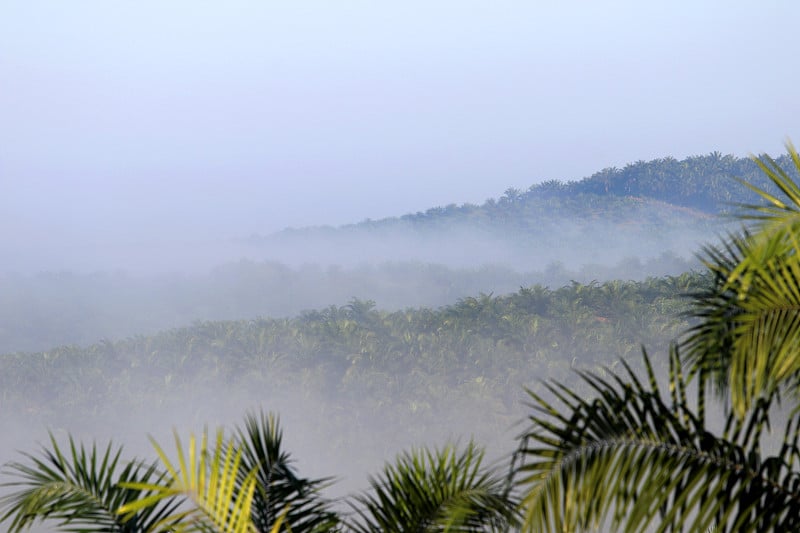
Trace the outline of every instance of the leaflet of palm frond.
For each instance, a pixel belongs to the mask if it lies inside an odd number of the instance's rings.
[[[156,505],[140,509],[124,517],[115,512],[120,506],[152,495],[149,490],[122,486],[127,483],[149,484],[163,482],[163,476],[154,466],[135,461],[124,461],[121,456],[122,448],[108,444],[105,449],[98,450],[94,444],[90,449],[69,438],[68,450],[63,451],[51,433],[50,448],[43,448],[40,456],[24,453],[26,461],[9,463],[4,469],[6,475],[16,479],[1,485],[12,491],[0,500],[0,522],[7,522],[7,532],[24,531],[39,521],[54,522],[63,531],[132,533],[151,530],[157,523],[171,524],[167,518],[177,509],[177,502],[172,498],[164,498]]]
[[[776,455],[764,458],[760,451],[760,440],[769,426],[769,400],[759,399],[744,419],[728,414],[722,436],[715,436],[706,428],[697,406],[705,404],[705,388],[699,388],[696,406],[689,405],[687,380],[679,371],[683,363],[676,348],[671,354],[670,399],[663,396],[647,355],[643,354],[648,381],[645,385],[623,360],[625,372],[606,379],[585,372],[580,375],[598,394],[588,401],[558,383],[547,386],[556,403],[530,391],[534,413],[529,418],[531,425],[521,438],[516,476],[523,493],[524,531],[576,531],[609,528],[624,531],[738,531],[796,530],[800,523],[800,501],[796,498],[800,477],[791,467],[798,461],[798,417],[791,418],[784,429],[784,444]]]

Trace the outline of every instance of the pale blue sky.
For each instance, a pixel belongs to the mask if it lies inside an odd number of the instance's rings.
[[[511,186],[525,188],[544,179],[578,179],[600,169],[641,159],[709,153],[780,152],[787,135],[800,142],[797,53],[800,47],[800,2],[752,2],[402,1],[71,1],[1,0],[0,9],[0,238],[8,243],[33,238],[39,247],[51,242],[132,242],[136,240],[243,236],[295,226],[344,223],[407,213],[449,203],[481,202]]]

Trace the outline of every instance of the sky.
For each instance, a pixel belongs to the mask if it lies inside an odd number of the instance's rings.
[[[33,252],[43,247],[234,238],[308,225],[341,224],[404,214],[451,203],[481,203],[511,187],[524,189],[545,179],[577,180],[603,168],[667,156],[680,158],[717,151],[743,156],[756,152],[780,153],[787,136],[800,141],[797,54],[800,49],[800,2],[483,1],[460,0],[384,2],[364,1],[71,1],[1,0],[0,13],[0,243]]]

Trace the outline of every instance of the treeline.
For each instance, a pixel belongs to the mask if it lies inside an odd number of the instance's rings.
[[[521,229],[531,229],[553,217],[587,221],[600,217],[613,221],[646,224],[676,224],[676,216],[683,225],[691,225],[707,219],[702,214],[716,214],[733,210],[737,204],[750,203],[758,200],[757,196],[734,178],[742,179],[756,186],[770,190],[775,189],[752,159],[713,152],[707,155],[687,157],[681,160],[671,157],[630,163],[623,168],[606,168],[578,181],[547,180],[533,185],[525,191],[510,187],[497,199],[491,198],[482,204],[453,204],[431,208],[425,211],[343,226],[340,230],[387,228],[403,223],[430,230],[440,229],[455,222],[469,222],[477,226],[501,225]],[[782,155],[774,160],[792,176],[797,177],[788,155]],[[309,229],[283,231],[286,238],[309,231]],[[312,231],[334,232],[334,228],[317,228]]]
[[[142,434],[152,430],[154,411],[159,419],[172,408],[190,409],[189,422],[211,422],[209,413],[239,413],[248,406],[261,405],[288,415],[300,405],[318,429],[336,427],[319,456],[340,457],[357,438],[365,458],[396,453],[398,443],[421,443],[468,431],[488,443],[509,442],[508,431],[523,415],[524,386],[537,388],[538,379],[553,377],[573,382],[572,367],[595,368],[614,364],[620,357],[637,359],[643,342],[653,351],[662,351],[687,325],[678,315],[687,305],[682,295],[704,285],[706,277],[686,274],[637,282],[575,283],[553,290],[535,284],[503,297],[483,293],[437,309],[377,310],[372,301],[354,299],[347,304],[305,312],[292,318],[212,322],[85,347],[69,346],[38,353],[13,353],[0,357],[0,408],[6,428],[23,418],[27,427],[70,428],[130,426],[138,417],[149,421]]]
[[[341,263],[376,260],[398,260],[403,258],[461,266],[474,264],[475,257],[491,257],[495,263],[504,263],[523,270],[529,265],[559,261],[580,265],[587,257],[598,256],[606,263],[618,262],[629,255],[647,259],[663,252],[682,254],[735,229],[731,219],[715,216],[724,212],[736,212],[738,204],[759,203],[764,201],[734,178],[739,178],[770,191],[776,190],[751,159],[713,153],[681,160],[668,157],[647,162],[641,161],[619,168],[608,168],[580,181],[549,180],[524,190],[509,188],[498,199],[490,198],[482,204],[452,204],[431,208],[425,211],[335,227],[290,228],[268,236],[253,236],[248,242],[270,256],[302,263],[321,256]],[[775,161],[794,176],[789,156],[782,156]]]
[[[607,168],[579,181],[566,183],[551,181],[533,187],[528,191],[532,196],[543,195],[567,196],[582,193],[652,198],[678,206],[688,207],[714,214],[734,209],[737,204],[750,203],[760,199],[734,178],[742,179],[753,185],[773,191],[775,187],[752,159],[714,152],[703,156],[694,156],[679,160],[669,157],[647,161],[638,161],[628,164],[623,168]],[[788,155],[782,155],[774,160],[785,170],[796,177],[797,173]]]
[[[678,274],[689,270],[695,264],[673,254],[664,254],[651,260],[628,259],[614,266],[588,265],[573,270],[555,262],[542,271],[522,272],[500,265],[486,265],[469,268],[450,268],[444,265],[402,262],[347,267],[312,265],[293,267],[278,262],[244,260],[223,265],[206,274],[169,274],[138,276],[121,272],[108,272],[88,274],[69,272],[0,275],[0,353],[43,350],[66,344],[87,345],[103,338],[116,339],[188,325],[197,320],[227,320],[257,317],[287,317],[333,304],[342,306],[352,298],[373,299],[379,308],[389,311],[413,307],[439,307],[480,292],[503,295],[535,282],[549,287],[559,287],[573,280],[585,282],[618,278],[640,280],[654,274]]]

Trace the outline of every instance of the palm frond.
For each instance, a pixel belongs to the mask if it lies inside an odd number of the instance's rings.
[[[129,533],[147,531],[157,523],[171,523],[166,519],[176,508],[176,502],[170,498],[163,499],[159,505],[141,509],[124,517],[115,512],[121,506],[151,495],[147,489],[122,486],[131,483],[143,484],[160,482],[163,477],[154,466],[134,461],[126,462],[121,459],[122,448],[109,444],[99,451],[95,445],[90,448],[77,444],[71,436],[65,453],[51,433],[50,448],[43,448],[41,457],[25,453],[27,462],[11,462],[4,469],[4,473],[17,480],[3,483],[2,487],[12,490],[0,500],[0,523],[5,522],[9,532],[24,531],[39,521],[53,521],[64,531]]]
[[[461,453],[452,445],[436,451],[416,450],[399,455],[394,464],[386,465],[380,477],[371,479],[371,492],[356,497],[353,506],[360,520],[351,524],[352,529],[363,532],[454,531],[503,531],[517,520],[516,502],[510,497],[508,485],[504,479],[482,465],[484,452],[470,442]]]
[[[168,474],[162,483],[123,483],[124,487],[149,491],[152,495],[119,507],[116,512],[125,518],[164,500],[183,498],[185,506],[158,523],[161,531],[173,531],[169,524],[178,523],[177,530],[223,533],[251,533],[257,531],[250,517],[256,479],[253,471],[240,480],[241,452],[236,446],[234,440],[225,440],[220,429],[216,435],[215,445],[211,448],[208,442],[208,432],[204,431],[199,440],[192,434],[186,453],[179,436],[174,435],[178,459],[174,464],[154,440],[153,445]]]
[[[740,233],[729,235],[721,247],[705,247],[704,263],[714,275],[713,287],[695,294],[689,316],[698,319],[697,325],[690,329],[683,343],[688,363],[695,372],[713,378],[721,390],[730,390],[733,410],[741,417],[760,398],[771,398],[784,387],[795,385],[800,374],[800,358],[796,355],[800,347],[800,256],[797,252],[800,242],[800,188],[790,175],[767,155],[755,161],[782,194],[783,199],[754,186],[747,185],[766,201],[766,205],[744,205],[740,218],[755,223]],[[787,145],[791,158],[800,174],[800,156],[791,144]]]
[[[643,356],[649,382],[644,386],[632,369],[623,362],[626,373],[607,380],[582,372],[582,379],[597,392],[594,400],[584,400],[565,387],[552,383],[548,388],[561,405],[556,405],[529,390],[534,411],[530,418],[531,426],[522,437],[515,477],[523,491],[524,529],[528,531],[573,531],[621,528],[629,532],[649,530],[664,531],[744,531],[795,530],[800,524],[800,477],[792,468],[799,458],[796,417],[790,420],[785,429],[784,445],[776,456],[764,458],[760,452],[760,443],[769,425],[769,403],[761,399],[744,420],[729,414],[723,435],[713,436],[697,413],[699,406],[705,404],[705,388],[699,388],[696,406],[689,406],[686,378],[679,373],[682,362],[676,349],[671,354],[670,400],[660,391],[647,354]]]
[[[330,508],[330,503],[320,496],[319,491],[328,483],[329,479],[308,479],[299,477],[292,467],[290,455],[282,449],[282,433],[278,419],[275,415],[262,413],[246,415],[244,425],[237,429],[237,440],[242,453],[238,483],[243,484],[250,472],[255,472],[256,484],[251,514],[253,522],[259,531],[268,531],[274,526],[279,517],[283,517],[284,527],[294,533],[329,531],[336,528],[339,522],[337,515]]]

